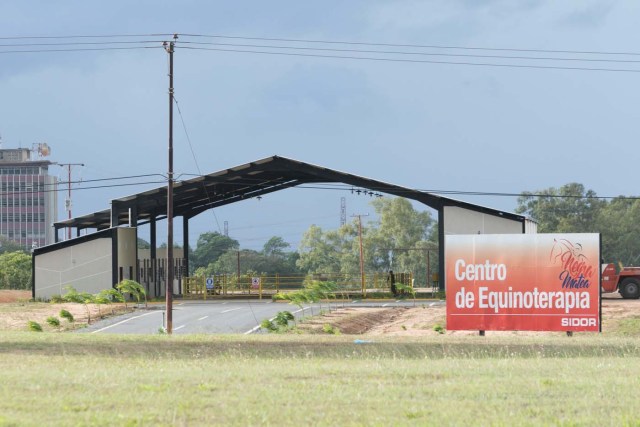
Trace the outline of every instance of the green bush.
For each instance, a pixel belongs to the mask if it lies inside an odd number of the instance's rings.
[[[445,330],[443,326],[438,324],[435,324],[433,328],[434,331],[440,334],[444,334],[445,332]]]
[[[64,309],[62,309],[59,314],[60,317],[68,320],[68,322],[74,322],[74,316],[68,311]]]
[[[62,297],[63,301],[66,302],[86,304],[93,302],[93,295],[85,292],[79,292],[72,286],[68,285],[63,288],[67,291]]]
[[[326,334],[339,335],[340,333],[340,332],[338,328],[336,328],[330,324],[324,324],[323,327],[323,332],[328,333]]]
[[[57,317],[51,316],[49,316],[46,320],[46,321],[50,326],[58,328],[60,327],[60,321]]]
[[[281,311],[276,315],[275,320],[276,324],[280,326],[286,327],[287,326],[289,321],[294,319],[294,317],[292,313],[288,311]]]
[[[49,302],[53,304],[57,304],[65,302],[64,301],[63,297],[60,295],[54,295],[50,298]]]
[[[43,331],[42,327],[38,322],[32,321],[28,321],[27,326],[30,331],[38,332],[42,332]]]
[[[268,319],[264,319],[260,324],[261,328],[268,330],[270,332],[274,332],[278,330],[278,328],[272,321]]]

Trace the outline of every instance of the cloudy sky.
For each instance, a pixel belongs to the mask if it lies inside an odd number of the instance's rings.
[[[74,185],[73,216],[109,208],[109,200],[161,185],[141,182],[160,180],[167,170],[167,55],[160,47],[166,36],[143,35],[180,33],[175,54],[175,93],[182,115],[175,120],[175,169],[179,179],[223,169],[276,154],[417,189],[517,193],[579,182],[603,196],[637,195],[638,133],[640,110],[640,53],[636,39],[640,3],[633,1],[474,0],[252,1],[31,1],[5,0],[0,6],[0,131],[4,149],[44,142],[52,147],[51,161],[86,164],[73,170],[74,179],[90,180],[149,174],[153,176],[131,180],[135,186],[88,189],[89,183]],[[340,197],[347,197],[347,214],[372,213],[368,198],[347,192],[293,189],[200,214],[190,225],[192,243],[202,231],[219,231],[228,220],[230,236],[239,239],[244,247],[259,248],[271,236],[280,235],[295,246],[310,223],[333,229],[340,222]],[[111,48],[117,45],[59,45],[71,42],[116,42],[145,41],[149,49],[8,53],[17,50]],[[517,206],[515,197],[456,196],[474,203],[511,211]],[[31,39],[17,37],[123,35],[128,37]],[[348,59],[335,56],[377,58],[386,60]],[[310,41],[348,42],[352,44],[314,43]],[[66,217],[62,194],[60,218]],[[141,47],[123,42],[117,47]],[[610,69],[628,71],[596,71],[584,69]],[[64,178],[63,168],[52,168]]]

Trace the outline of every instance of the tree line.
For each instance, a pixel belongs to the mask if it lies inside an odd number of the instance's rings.
[[[357,220],[353,221],[333,230],[325,230],[314,224],[304,233],[299,249],[291,249],[290,244],[277,236],[272,237],[260,251],[241,249],[237,241],[215,232],[203,233],[198,240],[196,249],[190,252],[191,272],[195,275],[236,274],[240,263],[240,274],[251,273],[271,275],[277,274],[284,275],[321,273],[360,275],[360,228]],[[362,223],[362,242],[364,258],[364,268],[367,273],[394,270],[400,272],[413,272],[416,280],[424,281],[427,274],[427,258],[431,261],[431,271],[437,271],[437,224],[429,212],[418,212],[406,198],[379,198],[370,202],[378,220]]]
[[[640,199],[631,197],[620,196],[608,200],[598,197],[595,191],[585,189],[584,185],[577,183],[570,183],[558,188],[553,187],[533,192],[526,192],[518,198],[516,213],[527,215],[538,222],[538,233],[601,233],[602,243],[602,259],[607,262],[622,263],[626,265],[637,265],[640,261]]]

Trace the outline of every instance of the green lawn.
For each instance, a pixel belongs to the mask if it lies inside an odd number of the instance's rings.
[[[0,333],[0,425],[413,425],[617,425],[640,426],[640,338],[606,336],[580,333],[573,337],[510,337],[444,336],[416,339],[379,339],[367,344],[355,344],[351,336],[123,336],[47,333]]]

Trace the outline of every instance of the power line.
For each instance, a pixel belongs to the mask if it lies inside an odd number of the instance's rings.
[[[95,46],[111,45],[134,44],[154,44],[158,43],[162,44],[163,40],[141,40],[139,41],[125,41],[91,42],[68,42],[46,43],[24,43],[4,44],[0,44],[0,48],[13,47],[31,47],[64,46],[84,46],[88,45]]]
[[[92,189],[113,188],[130,186],[139,185],[143,185],[163,183],[167,181],[149,181],[145,182],[140,182],[121,184],[116,184],[99,186],[81,187],[76,187],[75,190],[88,190]],[[22,191],[18,190],[12,191],[4,191],[0,192],[0,196],[29,194],[48,193],[55,192],[66,191],[66,189],[54,188],[56,189],[40,190],[34,190]]]
[[[217,34],[173,33],[144,33],[140,34],[103,34],[99,35],[85,34],[50,36],[10,36],[0,37],[0,40],[53,40],[86,39],[132,38],[151,37],[172,37],[176,34],[181,37],[239,40],[296,43],[379,47],[412,48],[446,50],[460,50],[506,52],[548,53],[557,54],[572,54],[626,56],[640,56],[640,52],[591,50],[549,49],[473,46],[430,44],[420,44],[373,42],[366,42],[342,40],[301,39],[295,38],[261,37],[236,36]]]
[[[640,196],[626,196],[622,195],[614,196],[592,196],[570,195],[555,195],[551,194],[523,192],[519,193],[503,192],[475,191],[454,190],[397,188],[393,190],[399,193],[409,193],[419,192],[427,194],[446,195],[492,196],[509,197],[526,197],[530,196],[535,197],[570,198],[614,199],[621,197],[632,200],[640,199]],[[303,184],[288,188],[295,189],[308,189],[323,190],[346,191],[357,191],[357,187],[349,184],[335,183],[324,183],[320,185],[307,185]],[[225,182],[224,185],[232,186],[243,186],[259,184],[263,181],[258,178],[244,178],[229,182]],[[376,186],[368,186],[367,190],[382,192],[388,191],[388,187]],[[186,173],[182,175],[189,176],[204,177],[207,175],[199,175]],[[369,192],[362,190],[364,196]]]
[[[239,36],[213,35],[193,34],[182,34],[180,36],[189,37],[213,38],[247,40],[270,41],[321,44],[336,44],[366,46],[391,47],[414,48],[441,49],[471,50],[488,51],[521,52],[541,53],[576,54],[609,55],[619,55],[640,56],[639,52],[622,52],[600,51],[557,50],[517,48],[502,48],[486,47],[443,45],[402,44],[386,43],[358,42],[350,41],[324,40],[304,39],[282,38],[253,37]]]
[[[202,174],[191,142],[191,140],[178,102],[174,94],[173,99],[177,108],[181,121],[188,143],[191,152],[197,169],[199,174]],[[214,209],[212,207],[211,211],[218,227],[218,231],[222,234],[222,231],[216,214]],[[206,186],[204,182],[202,183],[208,202],[213,203],[210,197]]]
[[[195,42],[183,41],[182,44],[194,45],[221,46],[258,48],[263,49],[284,49],[310,51],[344,52],[355,53],[370,53],[390,55],[407,55],[426,56],[449,57],[477,58],[498,59],[549,61],[574,61],[616,63],[640,63],[640,60],[585,58],[553,57],[525,56],[493,55],[463,54],[428,52],[387,51],[375,50],[349,49],[325,48],[321,48],[294,46],[261,45],[251,44],[217,43]]]
[[[0,40],[14,40],[37,39],[65,39],[82,38],[86,39],[97,38],[114,38],[137,37],[154,37],[169,36],[173,36],[173,33],[151,33],[147,34],[118,34],[96,35],[72,35],[50,36],[12,36],[0,37]]]
[[[517,193],[509,192],[475,191],[432,189],[395,189],[396,192],[410,194],[416,192],[438,195],[494,196],[501,197],[526,197],[549,198],[579,198],[599,200],[604,200],[621,198],[628,200],[640,200],[640,196],[627,196],[623,195],[611,196],[604,196],[570,195],[524,192]],[[55,183],[38,183],[42,187],[54,187],[60,184],[77,184],[76,190],[84,190],[154,184],[163,184],[167,180],[157,181],[144,181],[96,186],[81,186],[86,183],[110,181],[157,176],[165,176],[157,173],[94,179],[73,181],[59,181]],[[353,191],[357,188],[349,184],[335,183],[327,183],[320,185],[307,185],[303,184],[287,188],[296,189],[303,189],[337,191]],[[245,178],[243,179],[219,183],[228,186],[243,186],[259,184],[261,180],[257,178]],[[1,191],[0,195],[44,193],[59,191],[66,191],[63,189],[46,189],[42,190],[27,190]],[[366,190],[385,192],[389,187],[368,186]],[[208,175],[183,173],[187,176],[204,177]],[[361,190],[367,196],[368,191]],[[176,181],[181,184],[187,181]],[[212,200],[207,194],[208,200]]]
[[[350,56],[332,55],[325,55],[304,53],[282,52],[273,52],[249,50],[210,48],[200,48],[187,46],[180,49],[198,50],[253,54],[287,56],[324,58],[331,59],[342,59],[387,62],[410,63],[435,64],[456,65],[507,68],[536,69],[561,70],[586,71],[593,71],[627,73],[640,73],[640,70],[630,69],[602,68],[577,67],[542,65],[512,64],[506,64],[475,62],[465,62],[445,61],[406,59]]]
[[[28,50],[22,50],[0,51],[0,54],[25,53],[36,53],[59,52],[72,52],[95,51],[101,51],[130,50],[153,49],[159,49],[163,46],[141,46],[139,47],[116,47],[94,48],[85,48],[63,49],[50,49]]]

